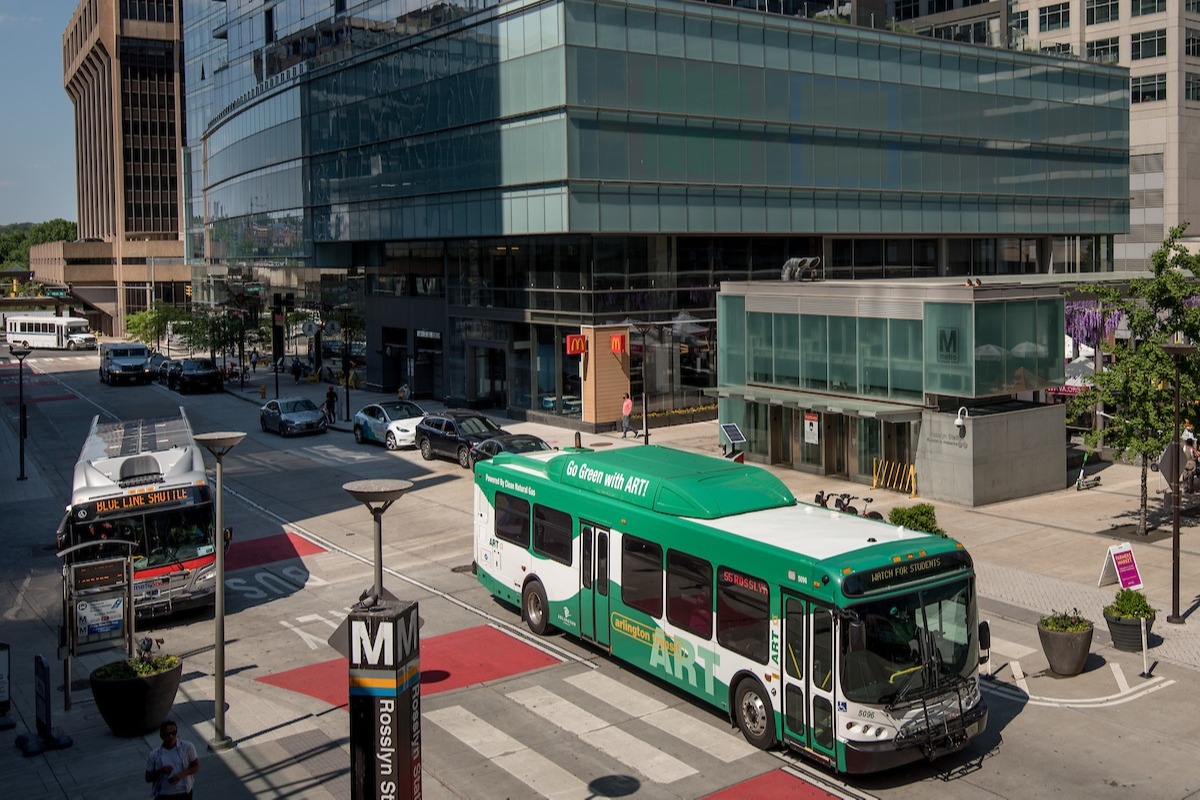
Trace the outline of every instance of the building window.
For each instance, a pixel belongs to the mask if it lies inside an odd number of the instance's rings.
[[[1192,13],[1200,13],[1200,0],[1186,0],[1185,7],[1185,11]]]
[[[1139,103],[1165,100],[1166,92],[1166,74],[1156,74],[1154,75],[1136,76],[1131,78],[1131,103]]]
[[[1067,28],[1070,24],[1070,14],[1069,3],[1060,3],[1039,8],[1039,31],[1043,32]]]
[[[895,19],[899,21],[914,19],[920,15],[920,4],[919,0],[896,0],[895,7]]]
[[[1186,73],[1185,99],[1191,101],[1200,101],[1200,74],[1192,73]]]
[[[948,11],[953,10],[953,0],[930,0],[928,13],[931,14],[942,13]]]
[[[1117,63],[1119,58],[1119,37],[1112,37],[1093,41],[1087,43],[1087,59],[1105,63]]]
[[[1158,13],[1165,12],[1166,8],[1166,0],[1132,0],[1131,5],[1131,16],[1135,17]]]
[[[1061,56],[1069,56],[1073,54],[1070,43],[1054,43],[1043,46],[1039,51],[1043,54]]]
[[[1091,25],[1115,21],[1119,20],[1119,0],[1086,0],[1086,24]]]
[[[1166,55],[1166,30],[1164,29],[1131,34],[1131,60],[1137,60],[1158,57]]]
[[[1187,56],[1200,57],[1200,31],[1193,29],[1186,29],[1185,42],[1185,52]]]
[[[1010,16],[1012,30],[1020,31],[1022,33],[1029,34],[1028,10],[1014,13]]]

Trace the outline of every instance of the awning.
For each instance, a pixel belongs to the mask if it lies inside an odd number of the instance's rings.
[[[837,413],[856,417],[876,419],[889,422],[920,421],[924,409],[920,406],[900,404],[855,397],[846,397],[757,386],[730,385],[705,390],[706,395],[806,410],[813,410],[826,413]]]

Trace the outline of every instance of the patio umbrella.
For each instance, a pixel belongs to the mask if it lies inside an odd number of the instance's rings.
[[[1011,354],[1019,358],[1043,357],[1048,355],[1048,348],[1044,345],[1027,341],[1018,344],[1011,349]]]
[[[991,361],[1000,360],[1006,353],[1005,349],[997,345],[988,343],[975,347],[975,358],[978,360]]]

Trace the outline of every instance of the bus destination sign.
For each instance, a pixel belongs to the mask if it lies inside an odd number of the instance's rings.
[[[77,522],[86,522],[101,516],[126,514],[150,509],[161,506],[173,506],[194,505],[204,501],[203,486],[189,486],[167,489],[157,490],[106,498],[77,505],[72,513]]]
[[[892,563],[855,573],[845,577],[842,583],[843,594],[849,597],[862,595],[870,592],[971,568],[972,564],[970,557],[965,551],[958,550],[939,554]]]

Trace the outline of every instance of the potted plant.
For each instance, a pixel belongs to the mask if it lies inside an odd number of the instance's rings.
[[[1056,611],[1040,619],[1038,625],[1039,638],[1051,670],[1057,674],[1065,676],[1077,675],[1082,671],[1088,657],[1094,629],[1092,621],[1082,616],[1076,608],[1069,613]]]
[[[162,639],[143,638],[138,640],[136,656],[108,663],[93,671],[90,676],[90,685],[98,710],[114,735],[127,737],[141,735],[157,729],[170,713],[181,680],[182,662],[178,656],[152,653],[153,648],[162,644]]]
[[[1146,628],[1147,640],[1156,615],[1156,610],[1149,603],[1143,592],[1134,589],[1122,588],[1117,592],[1113,602],[1103,608],[1103,613],[1115,648],[1122,651],[1135,652],[1142,650],[1142,619],[1146,620]]]

